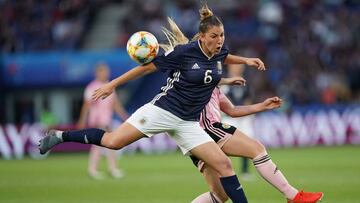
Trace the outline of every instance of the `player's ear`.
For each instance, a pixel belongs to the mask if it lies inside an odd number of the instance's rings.
[[[202,42],[203,40],[204,42],[205,36],[206,33],[200,32],[199,34],[199,38]]]

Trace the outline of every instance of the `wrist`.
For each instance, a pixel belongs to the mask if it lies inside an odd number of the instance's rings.
[[[248,61],[248,58],[244,57],[239,57],[240,61],[241,62],[238,64],[243,64],[247,65]]]
[[[117,86],[117,82],[116,79],[114,79],[110,81],[109,84],[113,89]]]
[[[266,106],[265,102],[260,102],[262,103],[259,103],[257,110],[259,112],[266,110]]]

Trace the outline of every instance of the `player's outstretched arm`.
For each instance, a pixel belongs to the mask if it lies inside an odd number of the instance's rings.
[[[243,77],[239,76],[235,77],[227,78],[221,78],[221,79],[218,84],[219,85],[241,85],[245,86],[246,85],[246,81]]]
[[[230,54],[229,53],[224,62],[226,64],[245,64],[249,66],[253,66],[257,68],[259,70],[266,70],[264,63],[258,58],[250,58],[238,56]]]
[[[224,95],[220,100],[220,108],[223,112],[232,117],[239,117],[248,115],[260,112],[267,110],[275,109],[280,107],[282,103],[282,100],[278,97],[273,97],[265,99],[263,102],[255,104],[250,105],[234,106],[230,100]]]
[[[120,76],[107,83],[98,89],[93,92],[92,99],[94,100],[98,100],[99,98],[104,99],[108,96],[113,92],[115,88],[127,82],[138,78],[148,74],[156,71],[157,70],[156,66],[152,63],[149,63],[149,64],[137,66]]]

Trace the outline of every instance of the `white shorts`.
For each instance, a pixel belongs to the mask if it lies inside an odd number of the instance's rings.
[[[147,136],[150,137],[154,135],[159,133],[166,132],[172,137],[180,148],[184,155],[190,155],[189,151],[198,146],[205,143],[210,142],[214,142],[204,130],[200,126],[199,122],[195,121],[186,121],[165,110],[150,103],[143,106],[130,116],[126,122],[130,123],[132,125]]]

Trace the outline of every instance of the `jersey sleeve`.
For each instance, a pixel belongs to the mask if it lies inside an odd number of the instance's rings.
[[[85,89],[84,94],[84,99],[83,97],[84,101],[91,101],[92,94],[93,92],[93,88],[89,88],[89,87],[88,85]]]
[[[221,101],[226,98],[226,95],[222,92],[220,88],[217,89],[219,89],[218,93],[219,91],[219,101]]]
[[[182,65],[184,49],[180,45],[171,50],[166,52],[160,55],[159,55],[152,61],[157,68],[158,69],[163,72],[165,72],[171,70],[177,70],[182,68],[181,63]]]

